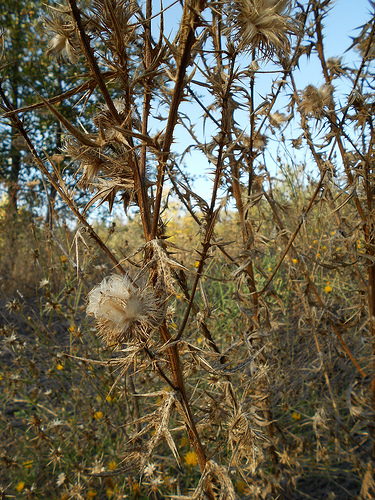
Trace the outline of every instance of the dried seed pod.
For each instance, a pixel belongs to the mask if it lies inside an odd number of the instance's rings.
[[[165,315],[165,303],[148,288],[136,288],[128,276],[112,275],[104,280],[89,292],[88,297],[87,314],[94,317],[96,321],[99,335],[105,342],[109,346],[120,348],[122,343],[134,340],[146,340],[150,335],[161,323]]]
[[[45,23],[50,35],[47,54],[51,54],[57,57],[61,56],[70,63],[77,63],[79,52],[79,45],[78,38],[75,31],[75,26],[71,19],[66,16],[65,17],[56,15],[53,15],[49,18],[45,18]]]
[[[267,56],[272,56],[274,52],[289,53],[290,47],[288,36],[298,31],[298,26],[289,15],[290,6],[291,2],[287,0],[236,0],[230,4],[228,35],[238,43],[238,50],[245,50],[249,51],[258,48]]]
[[[300,108],[301,112],[308,116],[312,116],[318,119],[320,119],[322,116],[324,108],[329,106],[332,102],[333,86],[331,85],[323,84],[319,89],[312,85],[307,86],[302,93],[302,99],[300,104]]]

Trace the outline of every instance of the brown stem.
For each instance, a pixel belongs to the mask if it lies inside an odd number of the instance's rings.
[[[146,19],[144,23],[145,53],[144,62],[146,72],[151,63],[151,53],[152,49],[151,44],[151,27],[152,5],[152,0],[147,0],[146,9]],[[151,91],[150,87],[151,83],[151,79],[147,78],[144,85],[143,111],[142,114],[142,134],[146,137],[148,129],[148,120],[150,111],[151,99]],[[145,178],[146,166],[146,157],[147,149],[146,144],[144,141],[141,148],[140,169],[140,174],[141,178]]]
[[[86,59],[103,96],[104,99],[109,110],[118,123],[121,123],[121,120],[119,116],[116,108],[113,102],[106,85],[90,45],[90,41],[88,36],[82,24],[81,15],[75,0],[68,0],[71,7],[73,16],[76,22],[78,30],[79,31]]]
[[[279,269],[287,254],[292,246],[294,241],[304,222],[304,219],[310,210],[322,186],[326,171],[322,171],[321,178],[309,203],[308,207],[303,212],[300,217],[300,221],[296,228],[287,245],[277,265],[261,291],[259,292],[259,296],[263,294],[267,289],[270,283],[271,283]]]
[[[81,39],[85,56],[107,106],[111,114],[116,122],[121,125],[122,121],[110,95],[104,79],[97,62],[90,44],[89,38],[82,24],[81,15],[75,0],[68,0],[71,7],[73,16],[75,20]],[[146,234],[148,235],[150,231],[149,214],[145,184],[140,171],[136,157],[132,154],[131,159],[133,163],[133,170],[135,186],[143,226]],[[129,117],[131,117],[129,88],[126,84],[126,89],[127,99],[125,100]],[[133,146],[132,141],[130,137],[130,145]],[[127,67],[124,67],[125,73],[127,72]]]
[[[108,256],[114,263],[116,268],[125,276],[126,272],[113,254],[96,233],[92,227],[82,215],[73,202],[45,166],[34,147],[24,127],[17,114],[13,114],[11,118],[12,123],[19,131],[25,140],[35,161],[43,173],[48,179],[67,205],[77,218],[88,231],[89,235]],[[0,93],[1,97],[8,108],[8,109],[12,109],[12,105],[7,98],[0,85]]]
[[[177,73],[176,80],[169,112],[162,152],[158,164],[157,189],[155,199],[153,219],[151,234],[151,239],[154,239],[157,232],[164,183],[166,164],[170,153],[170,149],[173,139],[173,133],[178,117],[178,110],[183,94],[185,87],[185,77],[188,64],[191,63],[191,50],[195,41],[195,30],[198,24],[199,15],[190,11],[189,2],[186,0],[184,7],[184,12],[181,24],[181,40],[176,50],[181,53]]]
[[[180,365],[178,352],[176,344],[171,345],[168,350],[168,351],[174,383],[180,392],[183,400],[189,423],[188,428],[189,437],[197,454],[201,470],[203,471],[207,460],[207,458],[199,437],[190,408],[190,406],[186,392]],[[160,333],[165,344],[171,341],[171,336],[165,321],[160,328]]]

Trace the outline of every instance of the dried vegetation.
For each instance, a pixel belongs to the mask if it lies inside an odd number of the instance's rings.
[[[69,208],[78,228],[75,235],[57,219],[47,228],[33,225],[34,276],[39,273],[35,297],[19,289],[10,301],[5,286],[1,352],[2,426],[1,461],[2,499],[17,495],[33,498],[194,498],[233,500],[237,498],[374,498],[374,475],[375,203],[373,95],[374,12],[352,44],[361,58],[357,67],[343,67],[341,59],[325,58],[323,20],[332,2],[312,0],[295,5],[285,0],[236,0],[230,3],[187,0],[182,4],[178,28],[170,36],[164,28],[170,6],[138,5],[134,0],[98,0],[79,6],[73,0],[45,14],[50,56],[77,66],[77,85],[60,96],[35,95],[36,101],[57,119],[66,132],[59,159],[75,170],[75,187],[68,186],[61,163],[34,145],[21,119],[28,109],[13,110],[7,95],[6,80],[0,85],[3,114],[27,144],[37,168]],[[196,194],[189,178],[189,151],[198,150],[210,164],[211,191],[206,200]],[[93,205],[108,204],[110,212],[119,200],[132,217],[119,231],[92,226]],[[299,63],[313,52],[318,55],[324,83],[300,89],[295,81]],[[59,110],[58,101],[67,100],[85,118],[82,128],[68,120]],[[176,151],[174,142],[183,127],[192,142],[186,151]],[[201,111],[205,134],[186,112],[186,101]],[[2,249],[11,248],[16,261],[19,233],[2,237]],[[270,88],[258,90],[257,80],[271,66],[274,79]],[[4,279],[9,279],[13,262],[3,257]],[[335,90],[338,82],[346,84],[346,97]],[[3,215],[4,235],[9,233],[10,219]],[[269,167],[271,155],[276,156],[277,174]],[[98,338],[86,313],[96,320]],[[81,189],[86,190],[87,202],[80,203]]]

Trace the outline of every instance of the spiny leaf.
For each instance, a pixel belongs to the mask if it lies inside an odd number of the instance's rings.
[[[52,105],[42,96],[36,91],[36,93],[51,112],[59,121],[80,143],[90,147],[95,148],[102,146],[102,144],[96,142],[90,139],[87,134],[82,133],[79,129],[72,124]]]

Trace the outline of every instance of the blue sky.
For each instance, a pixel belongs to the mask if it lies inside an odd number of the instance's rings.
[[[369,19],[370,5],[367,0],[337,0],[327,17],[326,24],[326,36],[327,48],[330,56],[339,55],[351,44],[349,36],[355,36],[359,32],[354,28],[361,26]]]
[[[324,23],[325,53],[327,57],[342,57],[344,64],[352,65],[357,60],[357,67],[361,61],[358,55],[355,51],[345,52],[352,43],[351,37],[358,35],[358,27],[369,21],[370,4],[367,0],[336,0],[326,16]],[[199,176],[195,183],[195,187],[198,193],[206,199],[210,198],[211,183],[206,175],[211,168],[201,153],[194,152],[184,158],[188,172]],[[318,87],[324,83],[319,61],[316,54],[312,53],[310,60],[305,57],[301,58],[300,70],[296,72],[295,77],[299,89],[304,89],[307,85],[312,84]],[[175,145],[176,150],[184,149],[190,142],[190,138],[179,126],[176,130],[177,134]],[[189,114],[193,123],[198,123],[202,114],[201,109],[193,104],[182,106]],[[273,76],[271,77],[259,77],[257,88],[259,93],[269,91]],[[166,34],[175,22],[179,6],[175,6],[166,16]],[[335,79],[336,92],[345,92],[346,88]],[[276,155],[276,143],[273,148],[271,139],[269,144],[272,154]],[[199,135],[202,131],[202,125],[198,124],[197,129]],[[286,111],[281,108],[283,100],[280,105],[273,110]],[[267,165],[272,172],[272,165]],[[248,118],[244,121],[248,123]]]

